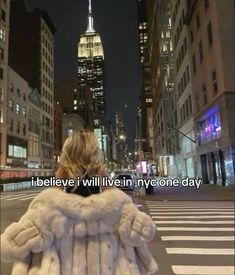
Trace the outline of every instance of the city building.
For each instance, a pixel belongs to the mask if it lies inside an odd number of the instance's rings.
[[[169,124],[169,132],[178,136],[179,141],[176,146],[179,146],[179,150],[174,150],[175,159],[175,174],[182,177],[195,177],[197,174],[197,165],[195,137],[194,124],[194,112],[191,77],[190,74],[191,69],[190,64],[189,47],[190,49],[190,35],[187,27],[184,23],[184,19],[187,11],[187,0],[182,1],[172,0],[171,5],[172,32],[172,36],[174,51],[174,64],[175,72],[174,79],[175,83],[174,96],[174,103],[176,107],[175,119]]]
[[[42,117],[41,113],[42,103],[41,96],[38,91],[37,89],[30,89],[28,97],[28,106],[27,110],[28,110],[27,114],[28,118],[28,168],[32,171],[33,175],[41,175],[40,171],[41,159],[40,161],[41,153],[41,129]]]
[[[147,15],[146,4],[146,0],[137,0],[137,13],[139,41],[139,55],[141,75],[141,84],[140,105],[140,109],[141,122],[140,133],[138,133],[139,139],[138,141],[139,145],[139,151],[143,151],[145,159],[149,160],[153,159],[154,152],[153,151],[154,147],[153,124],[152,101],[152,88],[150,68],[149,57],[149,52],[148,29]]]
[[[187,26],[190,35],[189,50],[191,69],[191,78],[195,116],[194,118],[197,142],[198,174],[203,177],[203,183],[207,183],[230,186],[235,183],[235,112],[235,46],[234,1],[222,1],[218,0],[208,1],[192,1],[187,1],[187,8],[184,21]]]
[[[128,156],[127,147],[127,136],[125,131],[124,118],[124,112],[122,111],[117,111],[115,114],[115,124],[116,142],[116,153],[117,161],[120,169],[121,168],[122,169],[127,167],[127,160]]]
[[[27,113],[28,105],[28,98],[30,91],[28,83],[18,74],[11,68],[9,66],[9,84],[7,116],[7,123],[8,127],[7,136],[6,146],[7,150],[7,157],[6,162],[7,168],[17,168],[22,170],[22,168],[28,168],[28,142],[29,138],[28,123],[28,111]]]
[[[56,102],[59,102],[64,113],[73,113],[73,112],[77,113],[83,118],[87,125],[89,125],[92,129],[92,120],[93,108],[92,103],[93,101],[91,92],[89,88],[89,86],[82,86],[75,81],[68,79],[70,78],[64,77],[60,77],[55,87],[55,98]]]
[[[71,135],[74,129],[80,131],[78,130],[84,129],[85,123],[81,116],[77,113],[69,113],[71,114],[64,113],[62,117],[62,144],[63,144],[67,137]]]
[[[37,8],[31,11],[27,11],[23,1],[13,1],[11,5],[9,48],[9,65],[26,80],[33,89],[37,89],[41,95],[42,105],[41,114],[42,112],[41,137],[41,159],[40,168],[48,170],[48,174],[53,173],[53,159],[54,137],[54,55],[54,36],[56,29],[47,12],[44,10]]]
[[[9,32],[9,26],[10,4],[10,0],[0,0],[0,57],[0,149],[0,167],[3,168],[6,166],[7,148],[7,143],[6,145],[8,127],[7,122],[7,109],[8,103],[7,99],[8,81],[8,54]]]
[[[92,13],[91,0],[89,0],[89,4],[88,23],[87,29],[85,33],[81,35],[80,40],[78,44],[78,81],[79,85],[84,86],[89,86],[91,92],[93,97],[93,111],[96,113],[106,114],[105,89],[105,83],[104,60],[104,55],[102,43],[100,35],[94,30],[93,17]]]
[[[54,168],[56,171],[59,165],[60,157],[60,156],[62,148],[62,119],[63,113],[61,105],[59,102],[55,102],[54,105]]]
[[[173,91],[174,91],[173,58],[172,28],[169,5],[169,0],[158,1],[150,0],[146,0],[147,7],[148,29],[149,53],[149,58],[151,73],[151,79],[153,95],[153,117],[154,139],[154,144],[155,160],[157,164],[159,174],[162,176],[168,175],[169,176],[175,174],[173,152],[178,148],[177,144],[172,136],[169,132],[169,123],[175,115],[175,107],[172,103]]]

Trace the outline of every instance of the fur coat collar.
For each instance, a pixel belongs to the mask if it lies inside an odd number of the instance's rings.
[[[31,275],[116,275],[128,275],[151,274],[157,271],[157,264],[150,253],[146,244],[148,241],[152,240],[155,234],[155,225],[148,215],[139,211],[126,194],[117,189],[108,190],[100,194],[96,194],[85,198],[74,194],[68,194],[56,188],[51,188],[40,193],[31,203],[26,213],[22,216],[18,222],[10,225],[1,236],[1,256],[3,261],[14,262],[12,274]]]

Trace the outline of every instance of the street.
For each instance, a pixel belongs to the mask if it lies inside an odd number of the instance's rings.
[[[221,186],[203,185],[198,191],[193,188],[156,188],[154,194],[137,197],[135,203],[140,210],[149,213],[156,225],[157,232],[155,238],[149,245],[153,254],[159,265],[159,270],[157,275],[190,274],[205,274],[234,275],[234,192]],[[11,223],[17,221],[25,211],[31,201],[42,189],[31,189],[22,191],[1,193],[1,233]],[[1,274],[6,275],[10,274],[11,264],[1,263]]]

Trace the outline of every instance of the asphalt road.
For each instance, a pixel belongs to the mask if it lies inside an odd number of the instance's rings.
[[[234,192],[226,188],[219,186],[212,186],[206,185],[197,190],[194,188],[169,188],[163,187],[155,189],[155,193],[152,195],[137,196],[135,202],[139,209],[150,214],[156,225],[157,231],[155,238],[149,245],[151,250],[159,265],[159,270],[156,275],[190,274],[199,275],[234,275]],[[42,189],[31,189],[14,192],[7,192],[1,193],[1,233],[10,224],[17,221],[26,210],[30,202]],[[1,275],[10,275],[11,264],[1,263]]]

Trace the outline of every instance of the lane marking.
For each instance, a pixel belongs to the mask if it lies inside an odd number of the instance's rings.
[[[6,201],[16,200],[20,199],[19,200],[22,198],[24,198],[30,196],[35,196],[38,194],[36,193],[33,195],[34,194],[28,195],[26,195],[18,197],[14,197],[6,199]]]
[[[235,274],[234,270],[234,266],[199,266],[181,265],[172,265],[172,269],[175,274],[180,275],[223,275],[233,275]]]
[[[235,239],[235,237],[233,236],[161,236],[161,239],[164,241],[234,241]]]
[[[234,221],[188,221],[182,220],[178,220],[176,221],[154,221],[155,224],[234,224]]]
[[[151,215],[152,219],[206,219],[210,218],[208,219],[223,218],[221,219],[226,218],[230,218],[234,219],[235,217],[232,215],[218,215],[210,216],[212,215],[208,216],[207,215],[201,216],[202,215],[193,216],[159,216]]]
[[[235,253],[234,249],[229,249],[217,248],[219,249],[211,248],[188,248],[182,247],[184,248],[166,248],[167,253],[170,254],[175,254],[200,255],[234,255]]]
[[[31,196],[21,199],[19,199],[23,201],[26,200],[33,199],[35,196]]]
[[[217,212],[213,211],[211,212],[207,211],[203,212],[205,211],[195,212],[188,211],[186,212],[166,212],[154,211],[149,212],[151,213],[161,215],[161,214],[163,215],[168,214],[173,215],[186,214],[190,215],[191,214],[232,214],[235,212],[233,211],[219,211]]]
[[[234,232],[234,228],[230,227],[220,227],[222,228],[214,227],[157,227],[157,230],[160,231],[207,231],[211,232],[216,231],[233,232]]]

